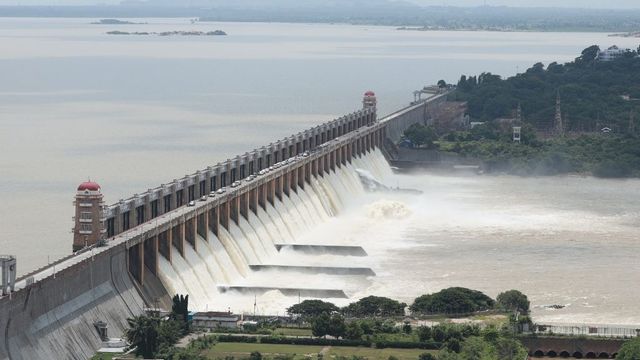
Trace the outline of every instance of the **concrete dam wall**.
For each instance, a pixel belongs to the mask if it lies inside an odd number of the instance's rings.
[[[430,114],[430,109],[442,105],[446,100],[449,93],[444,93],[431,98],[395,112],[381,119],[381,122],[386,122],[386,137],[393,142],[396,143],[401,139],[403,132],[413,124],[432,125],[433,121]]]
[[[121,336],[127,325],[126,318],[143,313],[144,301],[132,281],[127,268],[127,252],[124,246],[111,248],[104,256],[98,256],[61,271],[50,277],[0,300],[0,359],[7,360],[87,359],[92,356],[102,343],[98,333],[93,324],[99,320],[108,323],[109,336],[116,337]]]
[[[361,167],[382,178],[391,171],[380,150],[385,139],[398,139],[406,128],[416,122],[423,122],[428,101],[403,109],[377,122],[374,108],[368,108],[224,163],[111,206],[106,213],[109,236],[106,247],[97,247],[71,257],[56,271],[50,267],[19,280],[11,296],[0,297],[0,359],[87,359],[103,344],[94,325],[98,321],[107,323],[110,337],[121,337],[127,326],[127,318],[143,313],[145,307],[170,308],[170,295],[189,293],[192,310],[227,310],[211,307],[254,302],[254,294],[318,298],[346,298],[345,292],[334,283],[321,280],[314,284],[310,272],[338,276],[364,277],[376,275],[366,267],[356,269],[313,265],[314,250],[324,254],[342,252],[347,256],[362,257],[364,251],[296,245],[297,238],[319,223],[339,214],[349,198],[364,191],[355,170]],[[271,262],[281,254],[290,251],[303,262]],[[282,281],[284,273],[293,273],[302,281],[298,284]],[[213,196],[209,192],[227,189]],[[195,199],[194,207],[185,203]],[[222,293],[229,296],[219,302]]]

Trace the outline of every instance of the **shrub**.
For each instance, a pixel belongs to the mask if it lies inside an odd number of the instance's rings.
[[[375,343],[375,347],[379,349],[389,348],[412,349],[417,349],[436,350],[441,348],[441,344],[433,341],[421,342],[394,341],[379,341]]]
[[[313,338],[297,338],[275,337],[260,337],[260,343],[271,344],[279,344],[302,345],[334,346],[355,346],[353,347],[361,346],[370,347],[372,342],[364,340],[347,340],[343,339],[339,340],[335,339]]]
[[[256,343],[257,341],[257,337],[246,336],[234,335],[220,335],[216,338],[218,342],[235,342],[252,343]]]
[[[426,353],[426,352],[419,355],[418,360],[436,360],[436,357],[430,353]]]

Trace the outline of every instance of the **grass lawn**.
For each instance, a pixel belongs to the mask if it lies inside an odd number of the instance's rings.
[[[112,358],[117,357],[122,357],[125,355],[122,353],[97,353],[97,354],[93,356],[90,360],[112,360]]]
[[[248,356],[251,352],[256,351],[260,352],[264,356],[271,357],[275,355],[290,355],[297,354],[296,359],[298,358],[302,359],[307,354],[311,354],[315,358],[322,348],[322,346],[290,345],[274,344],[262,344],[240,343],[218,343],[206,352],[207,358],[212,359],[224,358],[226,356],[235,356],[237,357]]]
[[[269,358],[278,355],[295,355],[294,359],[307,359],[311,358],[315,359],[317,355],[323,348],[322,346],[268,344],[229,343],[218,343],[210,349],[205,352],[208,359],[221,359],[227,356],[233,356],[237,358],[247,357],[251,352],[256,351]],[[327,347],[328,351],[324,358],[328,360],[339,356],[350,357],[354,355],[372,360],[387,360],[390,355],[396,356],[399,360],[417,360],[418,356],[426,351],[437,355],[437,351],[431,351],[419,349],[377,349],[362,347],[349,347]]]
[[[379,349],[360,347],[331,347],[325,359],[329,358],[332,356],[341,356],[350,357],[353,355],[366,358],[370,360],[387,360],[391,354],[400,360],[417,360],[419,355],[425,352],[429,352],[437,356],[437,351],[432,351],[420,349],[393,349],[389,348],[383,349]]]
[[[288,336],[312,336],[312,330],[308,328],[292,328],[286,327],[288,328],[278,328],[273,332],[276,334]]]

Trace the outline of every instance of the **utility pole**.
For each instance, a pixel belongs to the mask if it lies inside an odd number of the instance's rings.
[[[558,136],[563,137],[564,135],[564,126],[561,111],[561,106],[560,93],[558,89],[557,94],[556,100],[555,115],[555,135]]]
[[[634,118],[634,114],[633,110],[631,110],[629,116],[629,120],[628,131],[631,136],[635,136],[636,134],[636,130]]]

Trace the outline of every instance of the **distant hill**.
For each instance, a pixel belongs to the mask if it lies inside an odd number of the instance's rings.
[[[576,31],[631,32],[640,30],[640,10],[612,10],[549,8],[489,7],[488,6],[474,7],[423,6],[405,1],[375,0],[246,0],[242,1],[228,0],[193,0],[181,2],[173,0],[150,0],[146,1],[128,0],[119,5],[103,6],[0,6],[0,16],[13,17],[90,17],[111,18],[142,17],[186,17],[199,18],[204,21],[245,21],[342,23],[422,27],[441,29],[502,30],[509,31]]]

